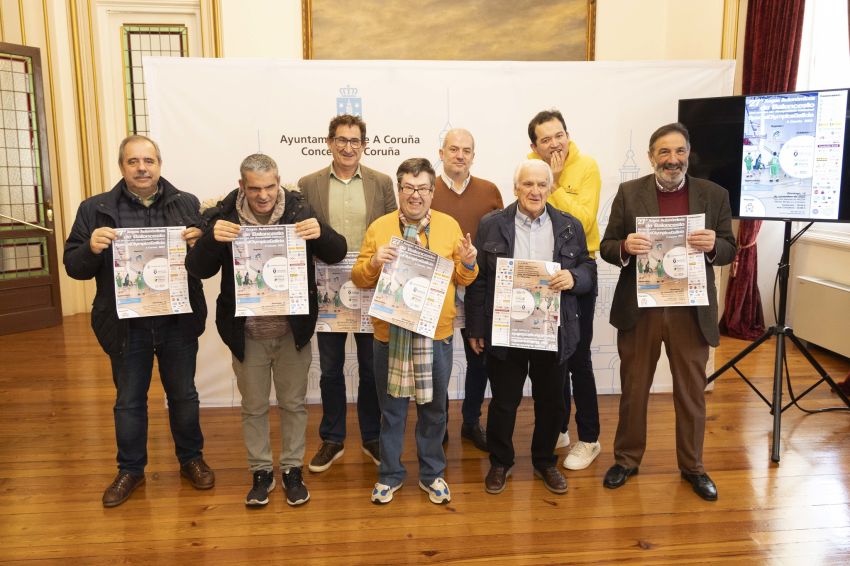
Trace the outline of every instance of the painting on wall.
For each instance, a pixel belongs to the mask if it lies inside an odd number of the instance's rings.
[[[304,59],[365,60],[450,60],[571,61],[594,60],[596,0],[554,0],[550,2],[535,0],[514,0],[510,2],[498,2],[491,0],[420,0],[415,3],[380,0],[363,0],[353,3],[330,0],[302,0]]]

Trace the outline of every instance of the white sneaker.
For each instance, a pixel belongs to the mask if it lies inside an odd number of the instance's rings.
[[[568,431],[560,433],[558,439],[556,443],[555,449],[563,448],[569,446],[570,442],[569,435]]]
[[[572,470],[581,470],[587,468],[601,452],[601,446],[599,442],[587,443],[579,440],[570,451],[563,463],[564,468]]]
[[[428,494],[431,502],[437,504],[447,503],[451,501],[451,496],[449,488],[447,484],[443,478],[437,478],[427,487],[420,479],[419,487]]]
[[[386,504],[392,501],[395,492],[402,487],[401,483],[395,486],[391,486],[377,482],[374,487],[371,496],[371,502],[378,504]]]

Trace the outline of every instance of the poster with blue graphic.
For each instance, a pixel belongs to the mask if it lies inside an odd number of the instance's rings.
[[[396,261],[385,263],[382,269],[369,310],[370,316],[407,329],[430,338],[434,337],[448,289],[454,270],[454,262],[412,242],[393,236],[390,243],[398,251]]]
[[[306,241],[296,235],[294,225],[242,226],[239,235],[232,243],[233,268],[235,289],[236,317],[256,316],[309,314],[309,304]]]
[[[744,134],[743,138],[740,215],[744,217],[767,218],[819,218],[833,220],[838,218],[847,95],[847,90],[797,93],[751,96],[746,97]]]
[[[549,281],[561,268],[558,263],[546,261],[506,258],[497,258],[492,327],[492,345],[557,352],[558,346],[558,328],[560,324],[560,308],[561,292],[549,289]]]
[[[351,273],[359,252],[349,252],[341,262],[331,265],[315,259],[315,275],[318,297],[318,318],[315,332],[344,332],[373,333],[373,326],[368,311],[375,289],[362,289],[355,286],[351,279]]]
[[[182,236],[185,226],[176,227],[118,228],[112,247],[116,308],[119,319],[179,314],[192,312],[189,298],[187,273],[184,266],[186,243]]]
[[[630,260],[636,262],[637,305],[642,308],[655,307],[709,305],[708,297],[705,260],[705,254],[692,248],[687,244],[687,235],[694,231],[703,229],[705,224],[705,214],[645,217],[636,217],[636,232],[647,236],[651,241],[650,253],[637,255]]]

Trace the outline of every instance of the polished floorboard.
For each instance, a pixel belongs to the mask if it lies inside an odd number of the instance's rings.
[[[553,496],[532,474],[529,452],[533,406],[528,398],[522,404],[516,430],[517,463],[504,493],[495,496],[485,493],[482,479],[489,465],[485,455],[460,438],[460,401],[451,402],[447,479],[454,497],[449,505],[435,506],[411,479],[388,506],[375,506],[368,499],[377,469],[361,452],[357,433],[350,434],[344,457],[323,474],[304,473],[312,500],[298,508],[288,507],[279,486],[265,509],[247,509],[242,502],[251,484],[241,438],[239,409],[202,409],[202,425],[206,439],[205,457],[218,475],[215,489],[199,492],[179,477],[160,387],[155,378],[151,391],[147,483],[118,508],[104,509],[99,498],[114,475],[113,389],[108,362],[90,332],[87,315],[75,315],[59,327],[0,338],[0,564],[387,564],[420,563],[567,564],[606,563],[674,564],[850,564],[850,414],[845,411],[809,415],[792,406],[782,416],[780,464],[770,461],[773,420],[766,405],[731,371],[721,377],[708,397],[705,466],[718,485],[719,501],[711,503],[699,499],[679,477],[675,461],[672,396],[664,393],[651,398],[648,448],[638,476],[616,491],[602,488],[602,477],[612,462],[612,441],[616,426],[618,396],[600,396],[602,454],[588,469],[567,473],[569,493]],[[769,397],[773,380],[774,343],[771,339],[737,366]],[[816,374],[793,348],[788,354],[793,387],[798,393],[817,380]],[[837,381],[850,371],[850,361],[815,348],[813,353]],[[807,410],[841,405],[824,383],[799,403]],[[307,460],[317,448],[320,406],[309,406]],[[718,366],[749,344],[725,337],[715,359]],[[417,477],[411,419],[408,427],[405,456],[410,479]],[[357,431],[356,411],[349,410],[349,431]]]

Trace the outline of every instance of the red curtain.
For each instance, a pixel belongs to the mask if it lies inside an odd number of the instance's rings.
[[[720,322],[720,330],[725,334],[741,339],[754,340],[760,337],[765,331],[764,319],[757,278],[757,255],[756,240],[762,221],[758,220],[740,221],[738,233],[738,252],[733,262],[729,281],[726,291],[724,314]]]
[[[749,0],[745,36],[742,94],[749,94],[791,91],[795,90],[802,34],[805,0]],[[738,237],[739,251],[733,266],[726,292],[724,313],[720,323],[721,332],[733,337],[754,340],[765,331],[762,305],[757,283],[757,249],[755,243],[762,221],[743,220],[739,222]]]

